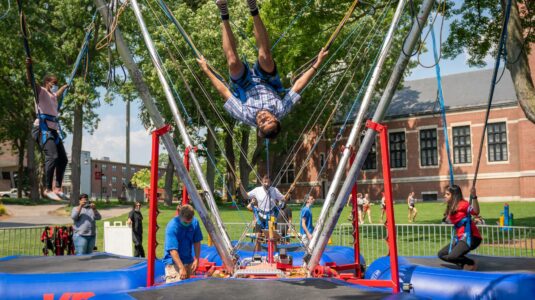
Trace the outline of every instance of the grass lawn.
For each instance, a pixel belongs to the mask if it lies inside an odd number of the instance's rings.
[[[228,205],[220,206],[220,213],[222,218],[225,223],[230,236],[233,240],[238,239],[245,228],[243,225],[233,225],[228,223],[243,223],[252,221],[252,213],[241,207],[239,211],[232,208]],[[509,202],[510,210],[514,215],[514,226],[522,226],[535,227],[535,203],[531,202]],[[440,224],[445,207],[444,203],[436,202],[431,203],[417,203],[418,215],[416,219],[416,224]],[[166,225],[171,218],[175,216],[175,209],[160,205],[160,213],[158,217],[158,223],[160,227],[157,233],[157,240],[159,244],[157,248],[157,254],[160,258],[163,254],[164,237]],[[489,225],[495,225],[499,218],[500,213],[503,209],[503,203],[481,203],[481,214]],[[407,208],[407,204],[396,204],[394,209],[396,222],[398,224],[408,224]],[[148,209],[146,206],[142,208],[142,213],[144,217],[144,243],[146,249],[148,233]],[[103,221],[97,222],[98,230],[97,246],[99,250],[103,249]],[[381,219],[381,212],[380,205],[373,205],[371,210],[372,212],[372,221],[377,224]],[[348,218],[351,207],[345,207],[340,219],[338,223],[349,223]],[[293,216],[293,223],[298,223],[300,205],[291,205]],[[315,222],[321,211],[321,204],[316,204],[312,209],[314,221]],[[108,221],[126,221],[127,214],[107,220]],[[206,232],[203,227],[204,243],[207,239]],[[338,243],[334,238],[334,244]],[[369,223],[366,218],[365,223]]]

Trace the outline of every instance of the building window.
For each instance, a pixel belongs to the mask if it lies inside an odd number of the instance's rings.
[[[507,141],[506,124],[504,121],[499,123],[494,123],[488,124],[487,130],[488,152],[489,161],[507,161],[508,159]]]
[[[320,169],[324,167],[325,163],[325,155],[324,153],[320,153],[320,160],[319,158],[320,163],[319,167]]]
[[[470,130],[470,126],[459,126],[452,128],[453,146],[453,153],[454,163],[458,164],[471,163],[471,143]]]
[[[102,171],[107,171],[107,165],[106,164],[102,164]]]
[[[113,176],[112,179],[112,183],[116,183],[117,181],[117,177]]]
[[[112,165],[112,172],[116,172],[117,171],[117,167],[114,165]]]
[[[376,170],[377,168],[376,148],[376,142],[374,141],[370,150],[362,167],[362,170]],[[361,136],[361,142],[363,141],[364,137],[365,136]]]
[[[426,129],[424,130],[420,130],[420,154],[421,166],[438,166],[438,159],[437,136],[437,129]]]
[[[125,174],[126,174],[126,169],[127,171],[126,167],[122,167],[122,173]]]
[[[406,155],[405,136],[405,132],[395,132],[389,134],[390,150],[390,156],[391,168],[402,168],[406,167]]]
[[[125,184],[126,184],[126,178],[123,177],[122,179],[122,183]]]
[[[2,172],[2,179],[5,180],[10,180],[11,178],[10,172]]]
[[[436,192],[422,192],[421,197],[422,195],[422,199],[425,203],[425,201],[438,201],[438,193]]]
[[[135,168],[131,168],[131,172],[133,175],[136,171],[135,170]]]
[[[107,176],[103,175],[101,178],[102,183],[103,182],[107,182]]]
[[[284,184],[289,184],[293,183],[295,176],[295,166],[293,162],[292,163],[286,164],[283,166],[283,170],[285,170],[285,172],[283,175],[281,179],[281,183]]]
[[[113,198],[117,197],[117,189],[115,188],[112,189],[112,193],[111,197]]]

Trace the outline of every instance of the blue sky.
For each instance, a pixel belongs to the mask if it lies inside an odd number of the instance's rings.
[[[98,129],[91,135],[84,131],[82,150],[91,151],[91,156],[95,159],[107,156],[113,161],[126,162],[126,139],[125,126],[126,104],[119,98],[114,100],[112,104],[104,104],[96,110],[101,119]],[[131,163],[142,164],[146,164],[150,161],[151,149],[151,142],[150,133],[145,130],[138,117],[141,101],[137,100],[131,104]],[[478,68],[469,68],[466,63],[467,57],[464,53],[453,60],[448,60],[442,59],[440,63],[441,75],[443,76],[477,70]],[[435,77],[435,68],[427,69],[419,66],[414,68],[406,80],[414,80],[424,78]],[[432,65],[434,61],[432,54],[432,43],[430,35],[426,42],[428,52],[421,55],[420,60],[425,65]],[[67,138],[65,142],[67,153],[71,153],[72,138]],[[438,44],[439,32],[439,25],[440,19],[436,20],[435,31]],[[449,32],[449,22],[444,23],[444,40]],[[494,59],[488,56],[486,69],[492,67]],[[162,146],[160,151],[164,151]]]

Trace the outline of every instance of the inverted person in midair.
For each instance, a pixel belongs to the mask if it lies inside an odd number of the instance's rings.
[[[227,60],[234,93],[211,72],[204,57],[197,60],[203,71],[209,78],[214,86],[225,100],[224,109],[234,118],[250,126],[257,127],[259,136],[270,139],[274,139],[281,130],[280,119],[289,113],[293,105],[297,103],[301,97],[300,93],[312,78],[329,52],[321,49],[314,64],[296,81],[289,91],[285,90],[280,79],[277,68],[272,56],[267,31],[260,17],[256,0],[247,0],[250,12],[253,18],[254,32],[258,48],[258,58],[252,69],[247,63],[241,61],[236,49],[236,41],[229,20],[228,4],[227,0],[215,0],[220,11],[222,22],[222,33],[223,47]]]

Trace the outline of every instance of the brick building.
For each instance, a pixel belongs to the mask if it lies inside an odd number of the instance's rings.
[[[18,171],[18,157],[17,153],[13,153],[10,143],[0,143],[0,191],[7,191],[11,189],[16,187],[16,178]],[[26,156],[23,164],[26,166]]]
[[[439,105],[437,101],[437,87],[435,78],[404,82],[404,88],[396,93],[383,123],[388,126],[390,158],[394,198],[399,201],[406,199],[409,192],[414,191],[420,200],[440,200],[445,186],[449,184],[449,170]],[[517,101],[510,73],[506,70],[496,88],[481,160],[477,184],[479,200],[487,201],[535,200],[535,124],[527,120]],[[444,76],[442,81],[447,114],[448,131],[456,184],[460,185],[467,197],[474,174],[484,122],[485,111],[492,75],[492,69]],[[340,156],[340,147],[345,144],[349,131],[347,130],[332,156],[327,156],[333,139],[322,139],[308,165],[304,175],[298,180],[296,189],[293,194],[293,199],[300,199],[311,189],[317,198],[325,198]],[[378,139],[365,164],[357,182],[359,192],[368,192],[373,200],[379,200],[382,189],[382,171],[381,152]],[[304,150],[298,154],[289,171],[285,175],[280,186],[283,190],[289,186],[307,154]],[[310,149],[317,133],[310,133],[304,140],[304,149]],[[322,162],[329,157],[324,174],[318,180],[317,175]]]

